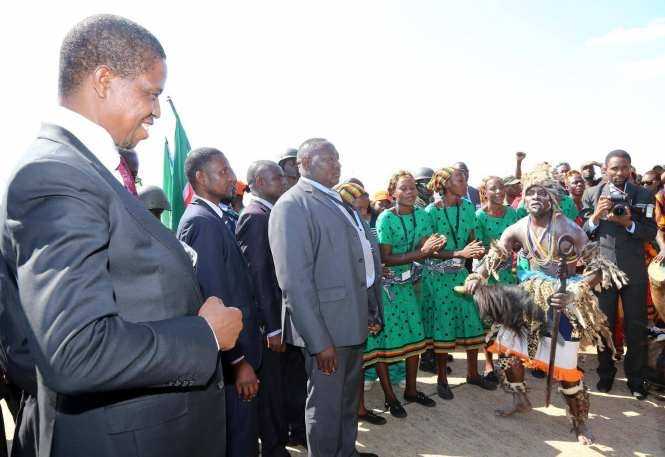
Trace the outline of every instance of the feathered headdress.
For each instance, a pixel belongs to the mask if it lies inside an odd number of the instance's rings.
[[[536,169],[522,175],[521,179],[523,190],[523,199],[528,189],[534,186],[543,187],[549,194],[552,200],[553,207],[556,211],[560,211],[560,202],[565,193],[565,191],[557,179],[555,178],[552,167],[546,163],[541,163],[534,168]]]

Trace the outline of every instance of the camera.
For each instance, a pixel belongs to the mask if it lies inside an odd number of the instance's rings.
[[[630,202],[626,193],[613,185],[610,185],[609,192],[609,198],[613,205],[611,213],[617,216],[622,216],[626,214],[628,206],[630,208]]]

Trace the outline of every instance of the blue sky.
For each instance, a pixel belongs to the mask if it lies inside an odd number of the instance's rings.
[[[60,5],[27,3],[10,7],[10,18],[0,32],[6,62],[17,62],[14,71],[3,71],[0,80],[6,89],[1,123],[12,131],[0,160],[0,180],[5,180],[11,165],[34,136],[41,118],[56,101],[57,55],[60,40],[69,27],[81,18],[100,11],[125,15],[145,25],[161,39],[168,55],[169,77],[165,94],[173,96],[193,146],[215,146],[226,152],[240,178],[252,160],[270,158],[312,136],[324,136],[336,144],[342,156],[343,175],[360,177],[371,191],[383,187],[392,171],[426,165],[434,168],[465,159],[471,167],[473,182],[488,174],[510,175],[515,150],[527,151],[527,168],[541,161],[569,160],[576,167],[585,159],[602,159],[610,149],[627,148],[639,169],[665,161],[663,133],[665,56],[665,2],[405,1],[343,1],[219,2],[214,6],[190,1],[167,7],[162,3],[119,1],[109,4],[93,1],[74,3],[64,12]],[[160,184],[163,137],[173,129],[173,121],[164,102],[164,114],[140,149],[143,182]]]

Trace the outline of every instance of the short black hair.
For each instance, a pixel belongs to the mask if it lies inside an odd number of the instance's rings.
[[[612,151],[608,153],[605,159],[605,165],[607,165],[612,158],[621,158],[625,159],[630,163],[632,163],[631,158],[631,156],[624,150],[617,149]]]
[[[247,183],[250,187],[256,182],[257,177],[266,171],[272,168],[279,170],[282,170],[279,164],[275,162],[268,160],[257,160],[259,161],[252,162],[248,168],[246,177]]]
[[[224,157],[224,155],[220,150],[209,147],[203,147],[191,151],[188,155],[185,161],[185,174],[190,184],[194,187],[196,183],[196,175],[197,171],[204,170],[212,159],[219,156]]]
[[[334,145],[327,140],[323,138],[310,138],[301,144],[297,152],[297,161],[299,164],[306,158],[308,158],[317,153],[327,150],[331,150],[336,152]]]
[[[121,77],[135,77],[149,69],[157,59],[166,59],[164,49],[155,36],[142,26],[128,19],[116,15],[104,14],[89,17],[76,24],[68,33],[63,40],[60,51],[58,94],[62,97],[70,95],[78,88],[85,76],[101,65],[106,65]]]

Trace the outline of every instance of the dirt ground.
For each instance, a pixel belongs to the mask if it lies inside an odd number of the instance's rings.
[[[591,387],[591,423],[597,444],[590,447],[579,446],[570,430],[563,399],[557,392],[553,392],[553,406],[544,408],[544,395],[545,381],[528,376],[530,395],[535,410],[527,414],[509,418],[496,418],[493,412],[494,407],[508,398],[501,390],[490,392],[465,384],[466,359],[464,353],[454,353],[455,360],[451,365],[454,371],[449,378],[455,397],[452,401],[440,400],[436,394],[436,377],[420,372],[419,389],[438,401],[435,408],[425,408],[415,404],[405,405],[409,417],[397,420],[383,410],[383,396],[380,386],[376,383],[366,395],[366,405],[389,420],[385,426],[375,426],[364,423],[359,424],[358,449],[376,453],[383,457],[424,457],[469,456],[508,457],[602,456],[625,457],[665,456],[665,396],[652,391],[647,401],[639,401],[631,398],[621,367],[611,394],[601,394],[596,391],[595,356],[591,354],[582,355],[580,366],[586,370],[587,382]],[[303,457],[307,454],[303,448],[294,448],[289,450],[294,457]],[[13,424],[6,424],[7,437],[12,437]]]

